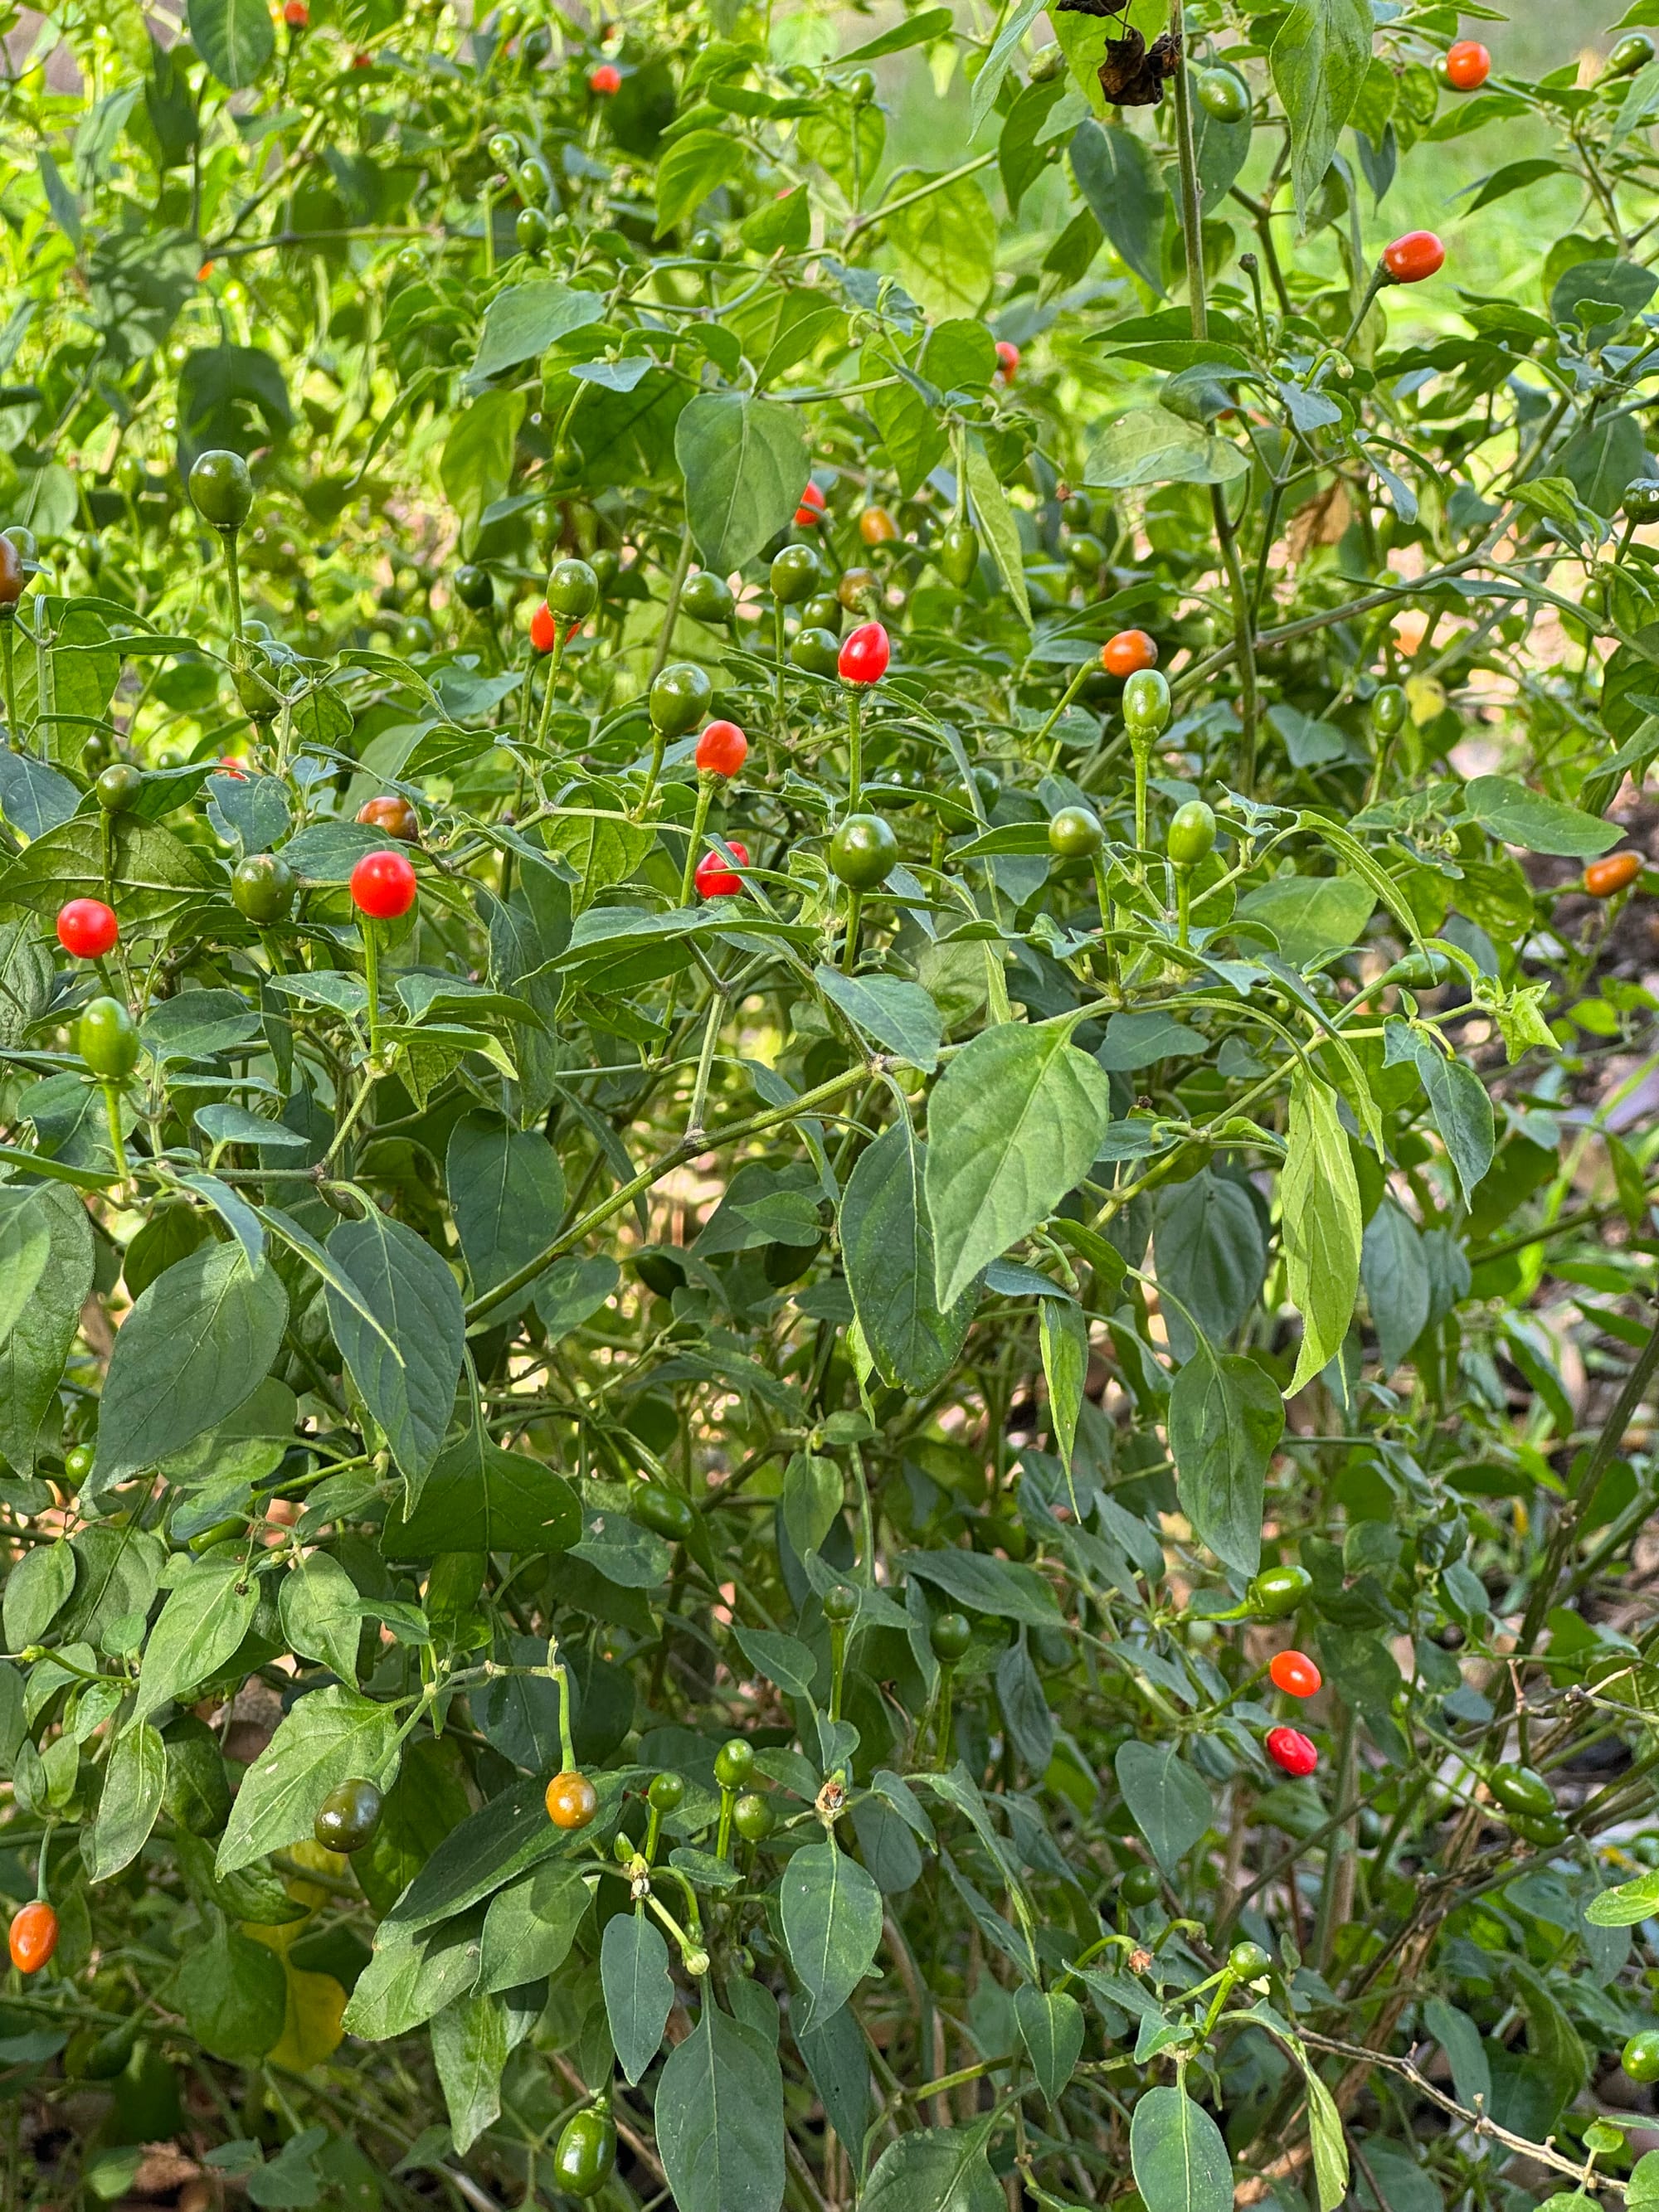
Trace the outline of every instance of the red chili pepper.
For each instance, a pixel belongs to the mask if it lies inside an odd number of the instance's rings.
[[[1311,1775],[1318,1764],[1317,1749],[1308,1737],[1294,1729],[1280,1726],[1269,1730],[1265,1739],[1265,1747],[1270,1759],[1287,1774],[1300,1778]]]
[[[1102,667],[1110,675],[1124,678],[1140,671],[1157,667],[1159,657],[1158,647],[1148,634],[1136,628],[1119,632],[1103,644],[1100,654]]]
[[[705,899],[740,896],[744,889],[742,878],[717,852],[710,852],[698,863],[694,878],[698,895]],[[749,854],[746,846],[736,838],[726,841],[733,857],[742,867],[749,865]]]
[[[1407,233],[1392,241],[1384,250],[1381,259],[1389,278],[1396,283],[1417,283],[1436,275],[1445,261],[1445,248],[1439,237],[1431,232],[1421,230]]]
[[[1477,89],[1485,83],[1491,72],[1492,57],[1487,46],[1477,40],[1462,39],[1449,47],[1445,58],[1446,81],[1454,90],[1467,92]]]
[[[1270,1662],[1268,1672],[1273,1686],[1286,1694],[1300,1698],[1312,1696],[1321,1689],[1322,1678],[1316,1663],[1303,1653],[1292,1650],[1278,1653]]]
[[[1583,872],[1583,889],[1590,896],[1606,900],[1629,886],[1641,872],[1643,863],[1641,856],[1632,852],[1623,852],[1591,862]]]
[[[11,1960],[21,1974],[33,1975],[46,1966],[54,1953],[58,1938],[58,1917],[51,1903],[36,1900],[22,1906],[10,1923],[9,1944]]]
[[[846,684],[864,688],[879,682],[887,671],[890,658],[890,641],[883,624],[872,621],[854,629],[842,646],[837,662],[839,677]]]
[[[349,885],[353,901],[361,912],[373,919],[387,920],[403,916],[415,902],[418,887],[415,870],[404,854],[387,849],[367,853],[352,870]]]
[[[732,722],[722,720],[711,722],[699,737],[695,755],[696,766],[702,772],[729,779],[739,774],[746,758],[749,745],[744,731]]]
[[[101,900],[80,898],[70,901],[60,908],[57,919],[57,932],[61,946],[74,957],[89,959],[102,957],[112,950],[118,939],[118,924],[113,910]]]

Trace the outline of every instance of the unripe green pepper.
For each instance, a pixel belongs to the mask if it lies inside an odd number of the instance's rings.
[[[1200,799],[1183,803],[1172,817],[1166,835],[1166,848],[1169,858],[1177,867],[1188,868],[1200,863],[1214,848],[1217,823],[1212,808]]]
[[[224,532],[236,532],[246,522],[252,503],[253,486],[246,461],[239,454],[225,449],[212,449],[199,455],[190,470],[188,486],[191,501],[204,520]]]
[[[1091,858],[1103,848],[1104,830],[1094,811],[1081,804],[1060,807],[1050,819],[1048,833],[1050,851],[1056,858],[1071,860]]]
[[[897,842],[892,829],[883,818],[872,813],[855,813],[845,818],[832,835],[829,852],[830,868],[838,879],[852,890],[864,893],[879,886],[890,873],[897,857]]]
[[[1135,671],[1125,681],[1121,700],[1124,720],[1132,739],[1152,739],[1167,728],[1172,710],[1169,681],[1158,669],[1145,668]]]
[[[276,854],[251,854],[237,865],[231,877],[232,902],[246,918],[266,927],[286,920],[292,909],[298,882],[290,866]]]
[[[125,811],[137,799],[143,781],[142,772],[131,763],[118,762],[105,769],[95,781],[94,790],[99,805],[106,812],[114,814]]]
[[[592,612],[599,597],[599,580],[589,562],[579,558],[567,558],[552,564],[544,596],[550,610],[568,621],[582,621]]]
[[[1403,688],[1395,684],[1385,684],[1377,690],[1371,700],[1370,713],[1373,728],[1380,736],[1389,737],[1396,733],[1404,726],[1408,713],[1408,702]]]
[[[705,719],[714,691],[708,672],[696,664],[682,662],[665,667],[652,684],[648,696],[648,710],[653,727],[665,738],[673,739],[684,734]]]
[[[1297,1611],[1312,1589],[1312,1577],[1304,1568],[1293,1564],[1263,1570],[1248,1584],[1247,1599],[1254,1612],[1269,1620],[1285,1619]]]
[[[818,589],[823,580],[823,565],[815,547],[803,544],[787,545],[774,557],[769,572],[769,586],[775,599],[784,605],[794,605],[811,596]]]
[[[971,582],[977,571],[980,554],[979,533],[972,525],[964,521],[948,526],[939,541],[939,564],[942,574],[953,586],[963,588]]]
[[[139,1057],[140,1043],[137,1028],[127,1006],[111,996],[100,996],[88,1002],[77,1024],[76,1043],[80,1056],[94,1076],[106,1082],[120,1081],[131,1073]]]

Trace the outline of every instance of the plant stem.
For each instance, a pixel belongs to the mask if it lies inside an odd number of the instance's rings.
[[[683,530],[680,549],[675,569],[672,576],[663,622],[647,679],[647,689],[661,672],[670,653],[693,549],[692,535],[689,525]]]
[[[1346,331],[1340,343],[1340,349],[1345,354],[1352,345],[1377,296],[1390,281],[1386,267],[1380,261],[1373,270],[1369,283]]]
[[[694,820],[689,840],[682,876],[678,903],[682,908],[690,907],[695,884],[695,874],[713,795],[714,779],[703,775],[700,779]]]
[[[1191,327],[1194,338],[1201,339],[1208,334],[1201,220],[1201,189],[1198,177],[1193,131],[1191,86],[1184,42],[1183,0],[1170,0],[1170,34],[1176,45],[1179,58],[1174,74],[1176,142],[1179,164],[1181,220],[1186,253]]]
[[[379,951],[376,925],[371,917],[364,915],[360,922],[360,935],[363,946],[365,963],[365,979],[368,995],[368,1054],[371,1061],[379,1060]]]
[[[1239,712],[1242,726],[1241,762],[1241,790],[1247,798],[1255,794],[1259,715],[1252,601],[1237,551],[1237,530],[1228,514],[1224,487],[1212,486],[1211,499],[1216,533],[1226,572],[1234,614],[1234,632],[1240,679]]]
[[[131,1181],[120,1123],[120,1092],[118,1084],[107,1082],[101,1085],[105,1101],[109,1136],[117,1175],[124,1189],[128,1188]]]
[[[240,665],[240,649],[242,637],[243,618],[237,529],[229,529],[222,532],[225,550],[227,584],[230,606],[231,640],[234,662]]]
[[[553,647],[550,657],[543,705],[538,720],[536,742],[539,749],[545,749],[550,727],[557,680],[561,667],[566,636],[566,629],[562,619],[555,618],[557,622]]]
[[[9,607],[0,611],[0,658],[3,665],[4,694],[8,732],[13,743],[16,743],[19,736],[15,680],[14,654],[15,608]]]
[[[848,688],[848,708],[849,766],[848,811],[849,814],[858,811],[861,794],[861,696],[856,686]]]
[[[849,890],[848,918],[846,927],[842,962],[843,973],[848,975],[854,975],[856,965],[862,905],[862,896],[857,890]]]

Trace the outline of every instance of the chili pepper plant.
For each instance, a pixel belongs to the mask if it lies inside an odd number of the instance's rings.
[[[1659,1827],[1655,1817],[1656,811],[1644,782],[1658,750],[1659,74],[1650,0],[1579,52],[1567,16],[1352,0],[1030,0],[849,15],[741,1],[458,11],[433,0],[190,0],[183,16],[71,8],[9,31],[0,374],[0,1869],[13,1970],[0,1995],[4,2202],[762,2212],[1583,2209],[1656,2203]]]

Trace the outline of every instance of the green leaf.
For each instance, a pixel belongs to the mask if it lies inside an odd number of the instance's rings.
[[[440,459],[439,471],[443,489],[461,525],[465,538],[475,532],[486,508],[505,495],[511,482],[516,440],[527,403],[523,389],[492,389],[485,392],[453,420]],[[293,861],[297,872],[307,872],[297,860]]]
[[[464,2154],[500,2115],[501,2078],[509,2052],[507,2008],[499,1996],[475,1993],[448,2004],[432,2018],[430,2034],[434,2059],[449,2118],[451,2136],[457,2154]]]
[[[1029,629],[1032,619],[1024,570],[1022,545],[1015,517],[979,439],[969,436],[965,447],[967,485],[974,516],[988,544],[1003,582],[1022,619]]]
[[[1494,1115],[1491,1098],[1479,1074],[1466,1062],[1448,1057],[1436,1042],[1419,1036],[1415,1059],[1437,1127],[1453,1164],[1466,1205],[1472,1203],[1474,1189],[1492,1167],[1495,1142]]]
[[[1041,1357],[1048,1394],[1050,1418],[1057,1454],[1067,1469],[1071,1466],[1082,1403],[1089,1352],[1088,1322],[1079,1307],[1071,1299],[1043,1297],[1039,1300]]]
[[[167,921],[188,900],[217,885],[199,854],[161,826],[118,817],[114,820],[112,866],[116,911],[124,926]],[[106,884],[102,824],[110,819],[100,814],[80,814],[33,841],[0,874],[0,905],[21,907],[40,915],[53,915],[70,898],[103,896]]]
[[[1035,1028],[1009,1023],[981,1032],[968,1042],[932,1093],[924,1184],[935,1243],[936,1294],[941,1311],[951,1307],[981,1270],[1043,1221],[1091,1168],[1111,1113],[1109,1080],[1096,1063],[1071,1043],[1062,1024]]]
[[[575,289],[550,279],[542,279],[506,288],[494,297],[484,313],[477,353],[465,380],[475,390],[492,378],[526,361],[537,359],[562,339],[604,317],[605,301],[599,292]]]
[[[1337,149],[1338,141],[1364,88],[1372,53],[1373,19],[1369,0],[1295,0],[1279,22],[1269,58],[1272,77],[1290,125],[1293,187],[1299,221],[1305,228],[1316,198]]]
[[[329,1553],[315,1549],[300,1557],[281,1581],[279,1598],[281,1629],[291,1651],[326,1666],[347,1685],[355,1685],[357,1678],[357,1656],[362,1626],[359,1592],[344,1568]]]
[[[453,1413],[463,1354],[465,1321],[460,1291],[450,1268],[433,1249],[407,1227],[376,1209],[360,1222],[342,1222],[327,1239],[328,1255],[350,1279],[380,1326],[374,1328],[331,1285],[325,1291],[331,1327],[353,1382],[383,1431],[399,1469],[416,1486],[434,1466]]]
[[[901,1553],[893,1563],[895,1568],[944,1589],[951,1598],[971,1610],[1014,1620],[1033,1627],[1054,1629],[1060,1624],[1058,1603],[1048,1583],[1031,1567],[985,1553],[954,1549]]]
[[[1292,1397],[1339,1351],[1351,1321],[1358,1291],[1363,1224],[1356,1170],[1337,1114],[1336,1094],[1329,1086],[1299,1070],[1292,1081],[1285,1164],[1280,1179],[1281,1230],[1290,1299],[1304,1318],[1304,1334],[1295,1371],[1285,1395]]]
[[[382,1548],[389,1559],[425,1559],[443,1552],[562,1553],[581,1536],[580,1502],[568,1480],[541,1462],[486,1443],[482,1448],[471,1431],[441,1455],[427,1478],[414,1512],[405,1519],[395,1514],[387,1522]]]
[[[3,1624],[6,1644],[15,1652],[38,1643],[70,1597],[76,1577],[76,1556],[67,1542],[61,1540],[33,1546],[10,1570],[4,1583]]]
[[[1347,2145],[1340,2115],[1333,2094],[1304,2052],[1298,2050],[1308,2091],[1310,2133],[1314,2160],[1318,2212],[1336,2212],[1348,2195],[1350,2166]]]
[[[1587,304],[1608,311],[1597,320],[1601,336],[1644,309],[1659,288],[1659,278],[1652,270],[1625,258],[1611,258],[1573,263],[1554,282],[1548,307],[1552,322],[1571,326],[1577,321],[1577,308]]]
[[[1151,488],[1170,482],[1215,485],[1229,483],[1249,473],[1249,455],[1201,426],[1156,404],[1138,408],[1112,422],[1091,446],[1085,465],[1083,480],[1089,485],[1115,489]]]
[[[1065,1992],[1047,1992],[1024,1983],[1015,1990],[1013,2002],[1016,2021],[1042,2092],[1050,2105],[1056,2104],[1070,2080],[1082,2051],[1085,2025],[1082,2008]]]
[[[991,2121],[985,2119],[965,2130],[927,2129],[902,2134],[883,2152],[860,2199],[860,2212],[1006,2212],[1006,2199],[986,2155]]]
[[[1428,1322],[1431,1303],[1431,1282],[1422,1238],[1414,1223],[1391,1198],[1384,1198],[1365,1226],[1362,1246],[1361,1274],[1378,1340],[1379,1363],[1384,1376],[1394,1373]]]
[[[1555,464],[1583,504],[1596,516],[1607,519],[1619,514],[1626,489],[1632,480],[1650,474],[1651,465],[1640,426],[1627,415],[1614,414],[1582,427],[1555,457]]]
[[[140,1720],[212,1679],[240,1646],[252,1623],[260,1600],[258,1580],[240,1559],[210,1559],[196,1565],[171,1591],[145,1646],[135,1712]]]
[[[0,1454],[22,1476],[32,1474],[43,1423],[57,1404],[58,1385],[79,1328],[82,1310],[93,1285],[94,1249],[92,1225],[85,1207],[70,1190],[54,1183],[42,1188],[0,1189],[0,1221],[11,1224],[25,1249],[42,1226],[48,1237],[49,1257],[27,1303],[0,1343]]]
[[[793,1636],[777,1632],[738,1628],[733,1631],[740,1649],[751,1665],[793,1697],[810,1697],[817,1677],[818,1662],[810,1647]],[[801,1553],[811,1547],[796,1547]]]
[[[712,193],[737,176],[742,166],[743,150],[741,140],[723,131],[701,129],[675,141],[666,150],[657,170],[657,216],[653,236],[659,238],[682,219],[694,213]]]
[[[1429,2032],[1443,2049],[1450,2066],[1456,2096],[1465,2106],[1473,2106],[1477,2096],[1484,2102],[1491,2101],[1492,2079],[1483,2033],[1474,2020],[1441,1997],[1433,1997],[1425,2008],[1425,2021]]]
[[[661,2072],[654,2110],[659,2152],[678,2212],[780,2212],[785,2182],[784,2121],[781,2075],[776,2054],[763,2033],[719,2012],[709,1993],[694,2031],[673,2048]]]
[[[1119,1747],[1114,1766],[1126,1805],[1161,1867],[1170,1872],[1210,1827],[1214,1813],[1209,1788],[1180,1758],[1177,1746],[1133,1740]]]
[[[1308,970],[1328,953],[1348,947],[1358,940],[1376,907],[1376,893],[1363,880],[1346,874],[1321,877],[1292,875],[1276,877],[1250,890],[1239,900],[1237,913],[1241,918],[1261,921],[1273,930],[1285,959],[1297,968]]]
[[[82,1856],[89,1881],[104,1881],[130,1864],[147,1842],[162,1804],[167,1757],[160,1734],[147,1721],[135,1719],[117,1735],[105,1770],[94,1820],[82,1838]]]
[[[1090,118],[1079,124],[1069,148],[1072,167],[1085,200],[1121,260],[1152,293],[1163,296],[1164,232],[1170,203],[1163,173],[1147,143],[1127,128],[1099,123]]]
[[[884,1379],[922,1395],[949,1372],[960,1352],[977,1297],[971,1283],[945,1313],[935,1304],[935,1255],[925,1194],[926,1147],[918,1140],[907,1115],[901,1115],[859,1157],[842,1199],[840,1232],[848,1282],[864,1340]]]
[[[1500,842],[1534,852],[1581,859],[1595,858],[1618,842],[1624,833],[1619,826],[1603,822],[1566,803],[1533,792],[1513,778],[1485,775],[1472,780],[1464,789],[1464,804],[1468,815]]]
[[[781,1921],[790,1961],[810,2001],[808,2020],[826,2018],[841,2008],[871,1968],[881,1939],[883,1919],[882,1895],[868,1872],[830,1837],[797,1850],[788,1860],[781,1881]]]
[[[384,1789],[397,1769],[398,1729],[397,1711],[342,1686],[331,1686],[300,1698],[283,1719],[268,1745],[246,1771],[216,1856],[216,1870],[222,1878],[272,1851],[311,1837],[316,1811],[329,1792],[350,1778],[367,1778]]]
[[[615,1916],[606,1924],[601,1944],[600,1972],[607,2017],[618,2064],[630,2086],[637,2084],[659,2052],[675,1995],[667,1944],[653,1921],[641,1909]]]
[[[791,520],[809,473],[809,455],[798,410],[782,403],[733,392],[700,393],[683,410],[676,427],[673,449],[686,485],[686,516],[704,565],[722,575],[742,567]]]
[[[181,474],[186,473],[201,451],[227,447],[246,455],[260,444],[278,444],[293,424],[294,414],[281,366],[270,353],[256,346],[222,344],[196,348],[187,356],[179,373],[177,391],[178,459]],[[118,868],[114,881],[125,885],[125,868]]]
[[[613,1818],[625,1788],[625,1777],[613,1771],[592,1775],[599,1800],[594,1822],[587,1831],[565,1832],[551,1826],[544,1806],[545,1778],[527,1777],[459,1823],[444,1837],[387,1917],[387,1922],[412,1931],[459,1914],[552,1856],[576,1848],[592,1849],[592,1838]]]
[[[851,2157],[855,2172],[862,2167],[860,2153],[870,2117],[871,2082],[868,2047],[854,2012],[850,2006],[810,2027],[794,2027],[796,2043],[831,2126]]]
[[[1231,2212],[1234,2178],[1225,2143],[1214,2121],[1179,2087],[1156,2087],[1142,2094],[1133,2111],[1130,2146],[1133,2172],[1147,2212]]]
[[[1265,1475],[1285,1426],[1284,1404],[1276,1386],[1252,1358],[1218,1354],[1206,1339],[1202,1339],[1175,1378],[1170,1398],[1169,1438],[1176,1468],[1181,1504],[1196,1534],[1222,1562],[1248,1577],[1259,1571]]]
[[[976,137],[993,109],[998,94],[1024,40],[1043,7],[1043,0],[1018,0],[1001,26],[973,83],[969,98],[969,139]]]
[[[100,1492],[167,1458],[230,1415],[252,1395],[272,1365],[287,1324],[289,1304],[281,1279],[269,1265],[251,1269],[239,1244],[206,1243],[166,1269],[140,1297],[117,1336],[100,1404],[94,1485]]]
[[[946,6],[924,9],[838,58],[838,66],[848,66],[950,37],[953,22],[952,11]]]
[[[188,0],[186,22],[191,41],[219,82],[234,90],[252,85],[270,59],[275,51],[275,30],[271,14],[264,0]]]
[[[509,1990],[556,1972],[568,1954],[579,1928],[592,1902],[586,1879],[575,1869],[552,1862],[532,1871],[491,1898],[484,1917],[479,1990],[487,1993]]]
[[[1594,1925],[1601,1927],[1629,1927],[1659,1914],[1659,1870],[1641,1875],[1632,1881],[1601,1892],[1584,1909],[1584,1918]]]
[[[845,1014],[878,1042],[927,1074],[934,1072],[942,1038],[942,1023],[939,1009],[930,994],[918,983],[886,976],[850,977],[822,963],[813,970],[816,982]]]
[[[970,175],[943,187],[884,218],[889,245],[905,289],[933,319],[979,313],[984,307],[995,272],[997,225],[990,204],[976,178]],[[930,181],[925,174],[906,186],[913,191]]]
[[[283,1960],[275,1951],[217,1919],[205,1939],[185,1948],[168,1987],[167,2002],[183,2015],[191,2035],[210,2055],[230,2064],[252,2063],[273,2048],[283,2035],[287,2016],[288,1984]]]
[[[1509,162],[1467,189],[1475,193],[1464,212],[1469,216],[1504,198],[1544,178],[1559,174],[1559,163],[1544,156]]]
[[[342,2022],[348,2033],[373,2040],[386,2040],[406,2033],[471,1993],[480,1978],[481,1941],[476,1914],[419,1932],[384,1919],[375,1936],[374,1954],[356,1983]]]
[[[459,1119],[451,1133],[446,1162],[449,1195],[475,1295],[493,1289],[545,1249],[556,1234],[564,1210],[565,1184],[556,1152],[540,1132],[514,1131],[493,1118],[473,1113]],[[511,1302],[495,1313],[497,1322],[509,1317]],[[521,1306],[532,1294],[527,1287],[518,1301]]]
[[[1197,1329],[1216,1344],[1224,1343],[1244,1320],[1260,1296],[1266,1269],[1266,1246],[1261,1222],[1253,1194],[1241,1183],[1206,1168],[1158,1194],[1154,1210],[1154,1249],[1158,1282],[1168,1296],[1167,1327],[1171,1347],[1179,1360],[1191,1357]]]

